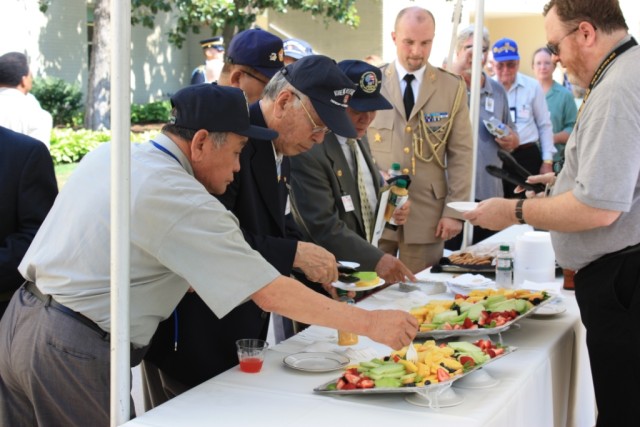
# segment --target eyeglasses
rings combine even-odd
[[[496,62],[495,64],[495,68],[497,69],[501,69],[506,68],[513,69],[517,67],[518,65],[517,61],[505,61],[503,62]]]
[[[559,54],[559,49],[560,45],[565,38],[574,33],[580,28],[578,24],[574,29],[570,31],[561,38],[558,42],[554,43],[547,43],[546,48],[550,51],[552,55],[558,56]]]
[[[265,85],[269,82],[267,81],[266,81],[253,74],[252,73],[245,70],[241,70],[241,72],[249,76],[258,81],[264,85]]]
[[[312,130],[312,134],[316,134],[321,133],[326,134],[331,131],[330,130],[329,128],[325,126],[323,127],[316,124],[309,112],[306,108],[303,102],[300,97],[296,93],[292,92],[295,97],[299,100],[301,105],[303,109],[307,115],[313,127]]]
[[[473,49],[473,45],[466,45],[463,47],[465,50],[469,50]],[[483,46],[482,51],[483,54],[486,54],[488,52],[488,48],[487,46]]]

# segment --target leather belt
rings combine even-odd
[[[71,317],[97,332],[105,339],[109,339],[109,334],[103,330],[94,322],[80,313],[76,312],[54,300],[50,295],[43,295],[34,282],[26,281],[23,285],[26,291],[27,291],[47,306],[57,310]]]
[[[516,148],[512,151],[514,152],[523,151],[534,147],[537,146],[537,141],[533,141],[535,142],[524,143],[526,144],[521,144]]]

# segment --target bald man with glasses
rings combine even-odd
[[[520,144],[512,152],[513,157],[532,174],[545,173],[551,172],[553,168],[553,155],[556,151],[553,142],[552,124],[544,93],[539,83],[534,79],[519,72],[520,58],[517,44],[513,39],[504,38],[497,41],[492,47],[494,69],[496,73],[494,79],[501,83],[507,93],[512,120],[515,124],[520,138]],[[503,183],[505,197],[520,197],[524,195],[514,195],[514,185],[505,181]]]

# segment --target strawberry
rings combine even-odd
[[[358,389],[359,388],[364,389],[370,388],[373,388],[375,384],[373,380],[368,378],[364,378],[356,385]]]
[[[491,358],[495,358],[496,357],[496,353],[494,349],[490,348],[485,351]]]
[[[446,369],[442,368],[438,368],[437,371],[436,375],[439,382],[443,382],[449,379],[450,378],[450,374],[449,373]]]
[[[346,383],[343,388],[343,390],[352,390],[356,389],[356,384]]]
[[[469,368],[475,366],[475,360],[470,356],[461,356],[459,360],[460,363],[464,366]]]
[[[465,318],[464,322],[462,326],[463,329],[470,329],[474,326],[475,326],[472,320],[468,318]]]
[[[505,350],[503,347],[498,347],[494,349],[493,350],[496,356],[503,354]]]
[[[354,385],[358,383],[361,379],[359,375],[355,375],[349,372],[346,372],[343,377],[347,382]]]
[[[336,389],[340,390],[344,389],[344,388],[347,383],[343,378],[341,378],[337,381],[336,385]]]

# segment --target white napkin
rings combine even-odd
[[[466,273],[449,280],[448,279],[448,283],[459,286],[462,286],[470,288],[481,287],[486,287],[493,283],[493,281],[479,274],[474,274]]]

